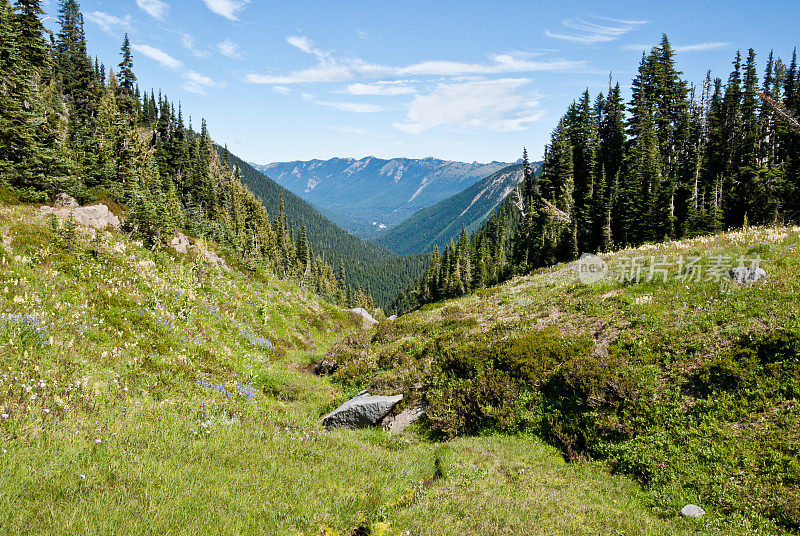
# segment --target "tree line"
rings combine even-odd
[[[438,299],[453,297],[540,267],[576,259],[581,252],[604,252],[654,241],[700,235],[755,224],[800,220],[800,72],[795,49],[788,64],[770,52],[760,77],[754,49],[736,53],[728,79],[712,78],[710,70],[700,86],[690,85],[676,68],[673,50],[665,34],[658,45],[642,56],[627,104],[617,83],[593,98],[587,89],[558,122],[545,149],[541,173],[534,173],[523,151],[524,179],[491,220],[469,239],[464,232],[457,244],[451,243],[442,255],[435,254],[425,276],[398,297],[398,308],[404,310]]]
[[[10,190],[22,201],[44,202],[65,191],[83,203],[102,200],[126,210],[125,229],[152,249],[166,244],[177,229],[217,243],[251,269],[264,268],[294,280],[332,301],[350,306],[373,307],[368,290],[347,285],[343,268],[337,272],[312,250],[305,225],[298,228],[288,222],[282,207],[272,220],[263,205],[242,183],[240,169],[233,163],[227,150],[216,151],[204,119],[197,133],[166,95],[140,91],[134,70],[130,43],[126,33],[116,72],[88,55],[82,16],[76,0],[60,0],[56,35],[43,28],[41,0],[0,0],[0,187]]]

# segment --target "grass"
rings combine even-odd
[[[72,254],[52,236],[45,219],[37,218],[33,207],[22,205],[0,207],[0,525],[6,534],[214,534],[343,535],[369,532],[374,535],[513,534],[749,534],[749,529],[712,510],[700,522],[681,519],[674,508],[653,509],[665,503],[600,462],[565,464],[558,450],[529,435],[466,437],[443,443],[431,440],[420,426],[400,436],[372,430],[326,432],[318,426],[318,418],[361,387],[311,375],[305,370],[345,336],[365,337],[350,315],[316,298],[293,283],[251,273],[210,271],[190,260],[164,251],[149,251],[119,235],[80,228]],[[585,317],[576,304],[593,301],[552,271],[507,285],[479,300],[474,295],[445,306],[434,306],[368,333],[367,361],[380,368],[380,357],[394,347],[422,357],[435,334],[453,336],[505,326],[514,331],[537,325],[537,311],[546,312],[545,321],[563,327]],[[557,316],[546,307],[559,305],[558,288],[570,288],[566,312]],[[536,288],[542,308],[529,308],[531,288]],[[197,383],[199,379],[222,386],[231,396]],[[240,394],[240,387],[253,385],[254,401]],[[257,343],[268,338],[273,348]]]
[[[436,406],[433,425],[448,436],[465,421],[465,414],[501,429],[525,428],[564,449],[566,457],[607,460],[614,471],[632,476],[642,484],[654,509],[666,516],[688,502],[700,504],[727,520],[730,526],[757,533],[791,534],[800,528],[800,416],[798,393],[800,262],[800,228],[758,228],[645,246],[604,256],[612,269],[632,257],[677,259],[702,256],[707,270],[715,256],[761,258],[768,280],[753,285],[736,285],[703,274],[700,281],[680,281],[673,265],[667,281],[578,283],[574,262],[544,269],[500,286],[441,303],[428,305],[379,330],[371,339],[371,361],[362,359],[360,368],[348,363],[359,359],[339,344],[334,351],[343,361],[339,374],[352,383],[393,386],[404,391],[409,399],[424,398]],[[485,354],[487,361],[510,342],[523,340],[527,334],[551,330],[571,341],[591,339],[590,361],[564,361],[544,368],[539,381],[520,382],[517,372],[479,367],[467,377],[451,378],[442,366],[450,355]],[[747,360],[751,348],[766,348],[762,362]]]

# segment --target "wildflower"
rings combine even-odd
[[[86,478],[87,477],[83,474],[80,474],[79,477],[81,480],[85,480]]]
[[[4,413],[1,415],[3,419],[6,419],[10,416],[8,415],[10,414]]]
[[[102,441],[99,437],[98,439],[95,439],[95,443],[98,444],[102,443]]]
[[[49,408],[44,408],[44,410],[43,410],[45,414],[47,414],[51,411],[50,410]]]

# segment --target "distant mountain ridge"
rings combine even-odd
[[[401,158],[387,159],[367,157],[358,160],[351,158],[334,158],[326,160],[279,162],[264,165],[250,164],[255,168],[300,197],[316,206],[336,214],[354,224],[342,226],[363,237],[373,238],[410,217],[419,210],[433,205],[468,188],[482,179],[509,165],[501,162],[480,163],[476,162],[468,163],[443,160],[431,157],[420,159]]]
[[[457,241],[463,226],[470,234],[479,228],[523,179],[522,164],[514,164],[501,169],[459,193],[429,207],[420,210],[411,217],[375,240],[375,243],[382,245],[394,252],[403,255],[431,252],[436,245],[441,251],[452,239]],[[534,172],[538,172],[541,163],[533,163]]]

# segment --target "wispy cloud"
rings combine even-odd
[[[617,39],[639,26],[647,23],[647,20],[625,20],[602,17],[591,17],[591,21],[583,17],[565,18],[562,23],[568,31],[567,33],[559,33],[545,30],[545,34],[549,37],[588,45],[612,41]]]
[[[381,106],[367,103],[345,102],[334,102],[319,100],[313,95],[308,93],[303,93],[302,97],[306,100],[320,106],[330,107],[342,111],[357,113],[373,113],[386,111],[387,109]]]
[[[446,126],[453,126],[461,128],[486,128],[498,132],[523,131],[543,116],[543,112],[537,110],[538,103],[534,95],[523,90],[530,80],[523,78],[505,78],[494,80],[476,80],[465,82],[441,83],[429,94],[416,96],[409,108],[406,122],[394,123],[394,127],[402,131],[415,134],[437,127]]]
[[[158,48],[145,44],[135,44],[131,47],[136,51],[152,59],[165,67],[172,69],[180,69],[183,65],[183,63],[166,52]]]
[[[104,32],[108,34],[113,35],[121,31],[128,30],[131,28],[131,15],[126,15],[122,18],[117,17],[101,11],[95,11],[85,14],[85,19],[95,24]]]
[[[204,0],[205,5],[213,12],[226,18],[232,21],[237,21],[240,13],[250,2],[250,0]]]
[[[362,129],[354,127],[346,126],[331,126],[327,128],[343,134],[365,135],[370,133],[369,131]]]
[[[197,94],[206,95],[205,90],[209,88],[225,87],[224,83],[214,81],[212,78],[201,74],[191,70],[188,70],[182,75],[185,80],[184,84],[181,87],[186,90]]]
[[[225,40],[217,44],[216,47],[220,54],[233,59],[242,59],[243,55],[239,45],[229,40]]]
[[[729,42],[704,42],[700,43],[683,45],[672,45],[673,51],[680,53],[699,52],[718,49],[727,47],[732,44]],[[645,51],[650,49],[656,45],[650,44],[628,44],[620,47],[623,50],[627,50],[638,51],[643,50]]]
[[[698,52],[723,48],[730,46],[730,42],[705,42],[693,44],[673,46],[673,50],[677,52]]]
[[[154,18],[163,21],[170,6],[167,3],[161,0],[136,0],[137,6]]]
[[[531,59],[530,55],[518,53],[498,54],[491,56],[489,62],[472,63],[444,60],[423,61],[404,66],[392,66],[376,64],[353,58],[336,58],[332,53],[319,49],[309,37],[293,36],[287,39],[288,43],[308,54],[316,56],[318,63],[308,68],[283,74],[266,74],[250,73],[245,77],[251,83],[288,85],[302,83],[335,82],[343,82],[366,78],[402,77],[413,76],[468,76],[493,74],[564,70],[582,66],[585,62],[561,60],[543,61]]]
[[[273,89],[276,92],[280,94],[286,95],[290,93],[291,93],[291,89],[289,87],[281,86],[274,86]]]
[[[185,33],[182,36],[182,45],[188,50],[195,56],[201,58],[208,58],[211,54],[206,50],[202,50],[197,47],[195,38],[191,34]]]
[[[349,84],[346,89],[347,93],[354,95],[392,96],[417,93],[414,87],[409,86],[407,81],[379,81],[372,83],[357,83]]]

